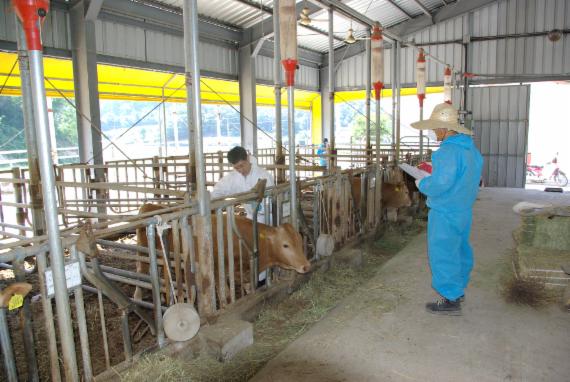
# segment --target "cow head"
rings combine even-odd
[[[408,188],[405,183],[406,182],[401,181],[396,183],[390,183],[384,182],[382,188],[382,199],[386,207],[396,208],[405,207],[409,207],[412,203],[410,197]]]
[[[306,258],[303,249],[302,237],[293,227],[292,225],[287,223],[276,227],[273,235],[269,238],[271,242],[271,263],[279,266],[285,269],[292,269],[299,273],[306,273],[310,270],[311,266],[310,262]]]

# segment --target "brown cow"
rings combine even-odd
[[[268,267],[277,266],[286,269],[294,270],[299,273],[306,273],[310,270],[311,265],[304,255],[301,235],[289,224],[285,224],[274,227],[258,223],[259,265],[259,272],[264,272]],[[253,222],[245,217],[235,216],[235,222],[238,230],[249,249],[253,248]],[[214,258],[217,268],[217,242],[217,221],[216,216],[212,214],[212,243]],[[233,242],[234,261],[236,273],[239,272],[239,240],[234,233]],[[137,233],[137,245],[145,247],[149,247],[145,228],[138,228]],[[139,214],[162,210],[164,206],[153,204],[145,204],[140,209]],[[242,251],[244,273],[249,273],[249,251]],[[224,253],[228,254],[227,233],[227,220],[224,215]],[[148,273],[148,263],[137,262],[137,273]],[[137,287],[133,298],[140,300],[143,292]],[[169,230],[166,246],[172,249],[172,235]],[[156,244],[159,249],[160,243],[157,236]],[[169,289],[169,281],[166,280],[167,292]],[[242,275],[244,280],[250,280],[246,275]],[[219,275],[216,269],[215,276]],[[165,269],[163,275],[167,274]]]
[[[407,207],[411,206],[411,201],[408,188],[405,183],[406,182],[400,181],[402,182],[394,183],[382,182],[382,205],[387,208],[394,208]],[[361,196],[361,177],[355,175],[352,179],[352,194],[354,198],[354,202],[355,206],[360,206]]]

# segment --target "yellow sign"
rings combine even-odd
[[[15,294],[10,298],[8,308],[9,310],[13,310],[19,308],[23,305],[24,296],[20,294]]]

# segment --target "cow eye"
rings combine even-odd
[[[283,247],[285,248],[289,248],[289,245],[288,244],[284,244]]]

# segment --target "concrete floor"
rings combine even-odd
[[[316,381],[549,381],[570,381],[570,315],[554,305],[539,311],[524,307],[506,305],[499,293],[499,280],[510,267],[510,249],[514,246],[511,233],[518,225],[519,219],[510,208],[519,201],[546,201],[570,204],[570,194],[554,194],[531,190],[486,188],[482,190],[474,210],[472,241],[475,251],[476,263],[461,317],[448,317],[432,315],[424,311],[424,303],[436,297],[430,286],[430,275],[427,262],[425,234],[420,235],[381,269],[378,274],[356,293],[342,301],[335,309],[266,365],[251,381]]]

